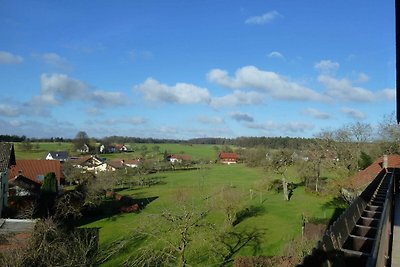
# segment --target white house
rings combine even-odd
[[[53,151],[49,152],[45,159],[48,160],[59,160],[61,162],[67,161],[69,157],[68,152],[64,151]]]
[[[81,148],[77,150],[78,152],[83,153],[89,153],[90,149],[88,145],[86,144],[84,144]]]

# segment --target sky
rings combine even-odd
[[[275,136],[311,137],[323,130],[336,128],[358,121],[375,125],[395,110],[395,43],[394,0],[379,1],[373,0],[250,0],[170,0],[94,1],[90,0],[70,1],[40,1],[0,0],[0,134],[13,134],[31,137],[57,137],[72,138],[80,131],[85,131],[90,137],[121,136],[185,139],[204,137]]]

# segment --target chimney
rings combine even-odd
[[[383,157],[383,168],[387,169],[388,167],[388,157],[389,156],[385,155]]]

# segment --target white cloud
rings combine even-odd
[[[145,50],[142,51],[133,49],[128,53],[131,60],[134,61],[141,59],[145,60],[149,60],[154,58],[154,56],[152,52]]]
[[[303,110],[301,113],[305,115],[308,115],[317,119],[329,119],[333,117],[329,114],[324,112],[322,112],[316,109],[312,108],[310,108]]]
[[[205,124],[222,124],[224,123],[224,119],[220,117],[216,117],[202,116],[198,116],[197,119],[198,122]]]
[[[302,133],[313,129],[315,125],[308,123],[296,122],[278,123],[272,122],[269,122],[265,123],[250,123],[246,124],[247,127],[251,129],[263,130],[264,131],[270,133],[276,132],[282,134],[289,134]]]
[[[265,96],[259,93],[253,91],[251,92],[246,92],[238,91],[239,90],[235,91],[231,94],[219,97],[213,97],[211,102],[211,106],[215,108],[219,108],[225,106],[251,105],[255,105],[260,104],[264,101]]]
[[[86,84],[78,80],[71,78],[64,74],[42,74],[40,78],[41,84],[41,95],[35,98],[37,101],[48,104],[56,105],[65,100],[78,99],[83,99],[86,95],[89,88]]]
[[[21,56],[17,55],[15,55],[11,53],[4,51],[0,51],[0,64],[19,64],[23,62],[23,58]]]
[[[21,114],[21,110],[17,107],[6,104],[0,104],[0,116],[13,117],[19,116]]]
[[[281,53],[277,51],[274,51],[268,54],[269,59],[270,58],[284,58],[284,57]]]
[[[148,78],[145,82],[139,85],[134,86],[133,90],[137,90],[143,93],[146,100],[152,101],[156,101],[169,103],[190,104],[205,103],[209,103],[211,99],[209,91],[205,88],[198,87],[194,85],[185,83],[178,83],[173,86],[169,86],[164,84],[159,83],[156,79]]]
[[[259,16],[254,16],[250,17],[245,20],[245,24],[256,24],[258,25],[267,24],[282,16],[276,11],[274,10],[263,14]]]
[[[38,54],[35,53],[31,55],[33,56],[33,57],[40,60],[49,65],[59,68],[66,69],[70,69],[72,68],[70,64],[66,59],[55,53],[51,52],[48,53]]]
[[[90,101],[97,106],[108,106],[106,107],[125,105],[129,102],[124,94],[119,92],[111,92],[100,90],[93,90],[94,88],[79,80],[70,77],[64,74],[42,74],[40,78],[41,86],[41,94],[32,98],[32,103],[26,104],[32,107],[36,106],[55,105],[60,105],[68,101],[76,100],[81,101]],[[93,110],[86,110],[90,113]],[[95,114],[98,111],[94,111]]]
[[[126,105],[128,102],[125,95],[119,92],[108,92],[100,90],[95,90],[97,91],[92,92],[89,94],[89,98],[94,101],[97,105],[104,106],[111,106]]]
[[[344,107],[342,109],[341,107],[341,112],[352,118],[356,120],[361,120],[366,118],[364,117],[366,117],[364,113],[358,110],[352,108]]]
[[[338,62],[334,62],[330,60],[321,60],[321,61],[314,64],[314,68],[323,73],[333,73],[337,71],[339,69],[340,65]]]
[[[237,112],[238,113],[233,113],[230,115],[232,119],[239,122],[243,121],[248,122],[254,122],[254,118],[251,116],[245,113],[241,113]]]
[[[377,95],[378,99],[386,100],[391,101],[395,101],[396,99],[396,91],[395,89],[387,88],[378,92]]]
[[[369,76],[362,72],[360,73],[359,73],[356,81],[359,83],[363,83],[368,82],[370,78],[369,77]]]
[[[334,99],[346,101],[365,102],[369,102],[375,100],[375,95],[370,91],[366,89],[360,87],[356,87],[352,85],[351,81],[347,79],[337,79],[328,75],[320,75],[317,80],[320,82],[327,88],[326,93],[328,95]]]
[[[90,115],[97,116],[102,115],[103,113],[101,109],[94,107],[90,107],[92,108],[88,108],[86,109],[86,113]]]
[[[142,117],[138,117],[132,116],[134,117],[118,118],[104,120],[107,125],[127,124],[138,125],[144,124],[148,121],[144,118]]]
[[[327,101],[326,97],[311,89],[290,80],[274,72],[266,71],[261,70],[254,66],[246,66],[237,70],[234,77],[230,77],[227,71],[219,69],[212,69],[207,75],[207,77],[210,82],[218,84],[225,87],[236,89],[255,89],[268,94],[272,97],[277,99],[288,100],[317,101]]]

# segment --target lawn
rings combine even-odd
[[[262,241],[257,255],[281,255],[285,244],[290,240],[301,234],[302,218],[303,214],[310,217],[329,218],[333,213],[333,209],[322,210],[323,205],[332,199],[329,197],[319,197],[305,192],[303,187],[297,187],[294,191],[292,198],[289,202],[284,201],[283,195],[271,191],[261,190],[260,181],[267,176],[271,180],[274,175],[267,175],[262,169],[250,168],[240,164],[228,166],[216,164],[207,169],[188,171],[165,172],[152,175],[160,177],[161,184],[150,187],[129,189],[119,192],[120,194],[129,195],[135,198],[159,197],[148,205],[140,214],[122,214],[89,223],[84,227],[100,227],[100,248],[104,248],[117,239],[126,235],[145,222],[151,214],[158,214],[174,205],[178,197],[183,194],[194,204],[200,206],[213,206],[218,205],[219,197],[222,188],[234,188],[240,191],[241,203],[243,207],[255,206],[261,211],[255,216],[246,218],[233,228],[239,232],[246,229],[257,229],[263,231]],[[137,248],[132,248],[116,255],[106,262],[105,266],[113,266],[120,265],[131,251]],[[224,214],[217,208],[210,213],[207,219],[217,225],[222,225],[224,220]],[[237,255],[252,255],[251,249],[244,247]],[[250,189],[254,191],[252,200],[250,198]]]
[[[146,157],[158,158],[161,159],[165,151],[169,154],[185,154],[190,155],[192,160],[200,160],[213,161],[217,159],[217,153],[213,145],[199,145],[177,144],[140,144],[136,143],[134,144],[125,144],[134,152],[126,153],[119,153],[103,154],[104,157],[108,159],[130,159],[134,158],[143,157],[144,146],[146,149]]]
[[[71,143],[61,142],[45,143],[33,142],[32,145],[32,149],[27,151],[23,149],[22,143],[14,143],[15,152],[17,161],[19,159],[45,159],[45,158],[50,151],[66,151],[70,152],[73,151],[73,144]]]
[[[198,160],[213,161],[217,159],[217,153],[214,145],[198,145],[176,144],[144,144],[132,143],[126,145],[134,152],[120,153],[100,154],[100,156],[109,160],[116,159],[134,159],[143,157],[143,148],[146,147],[146,158],[151,158],[162,159],[165,151],[169,154],[186,154],[191,156],[192,160]],[[17,159],[45,159],[49,151],[67,151],[74,156],[80,156],[73,148],[73,143],[61,142],[48,143],[40,142],[32,142],[32,150],[23,150],[22,143],[15,143],[15,151]]]

